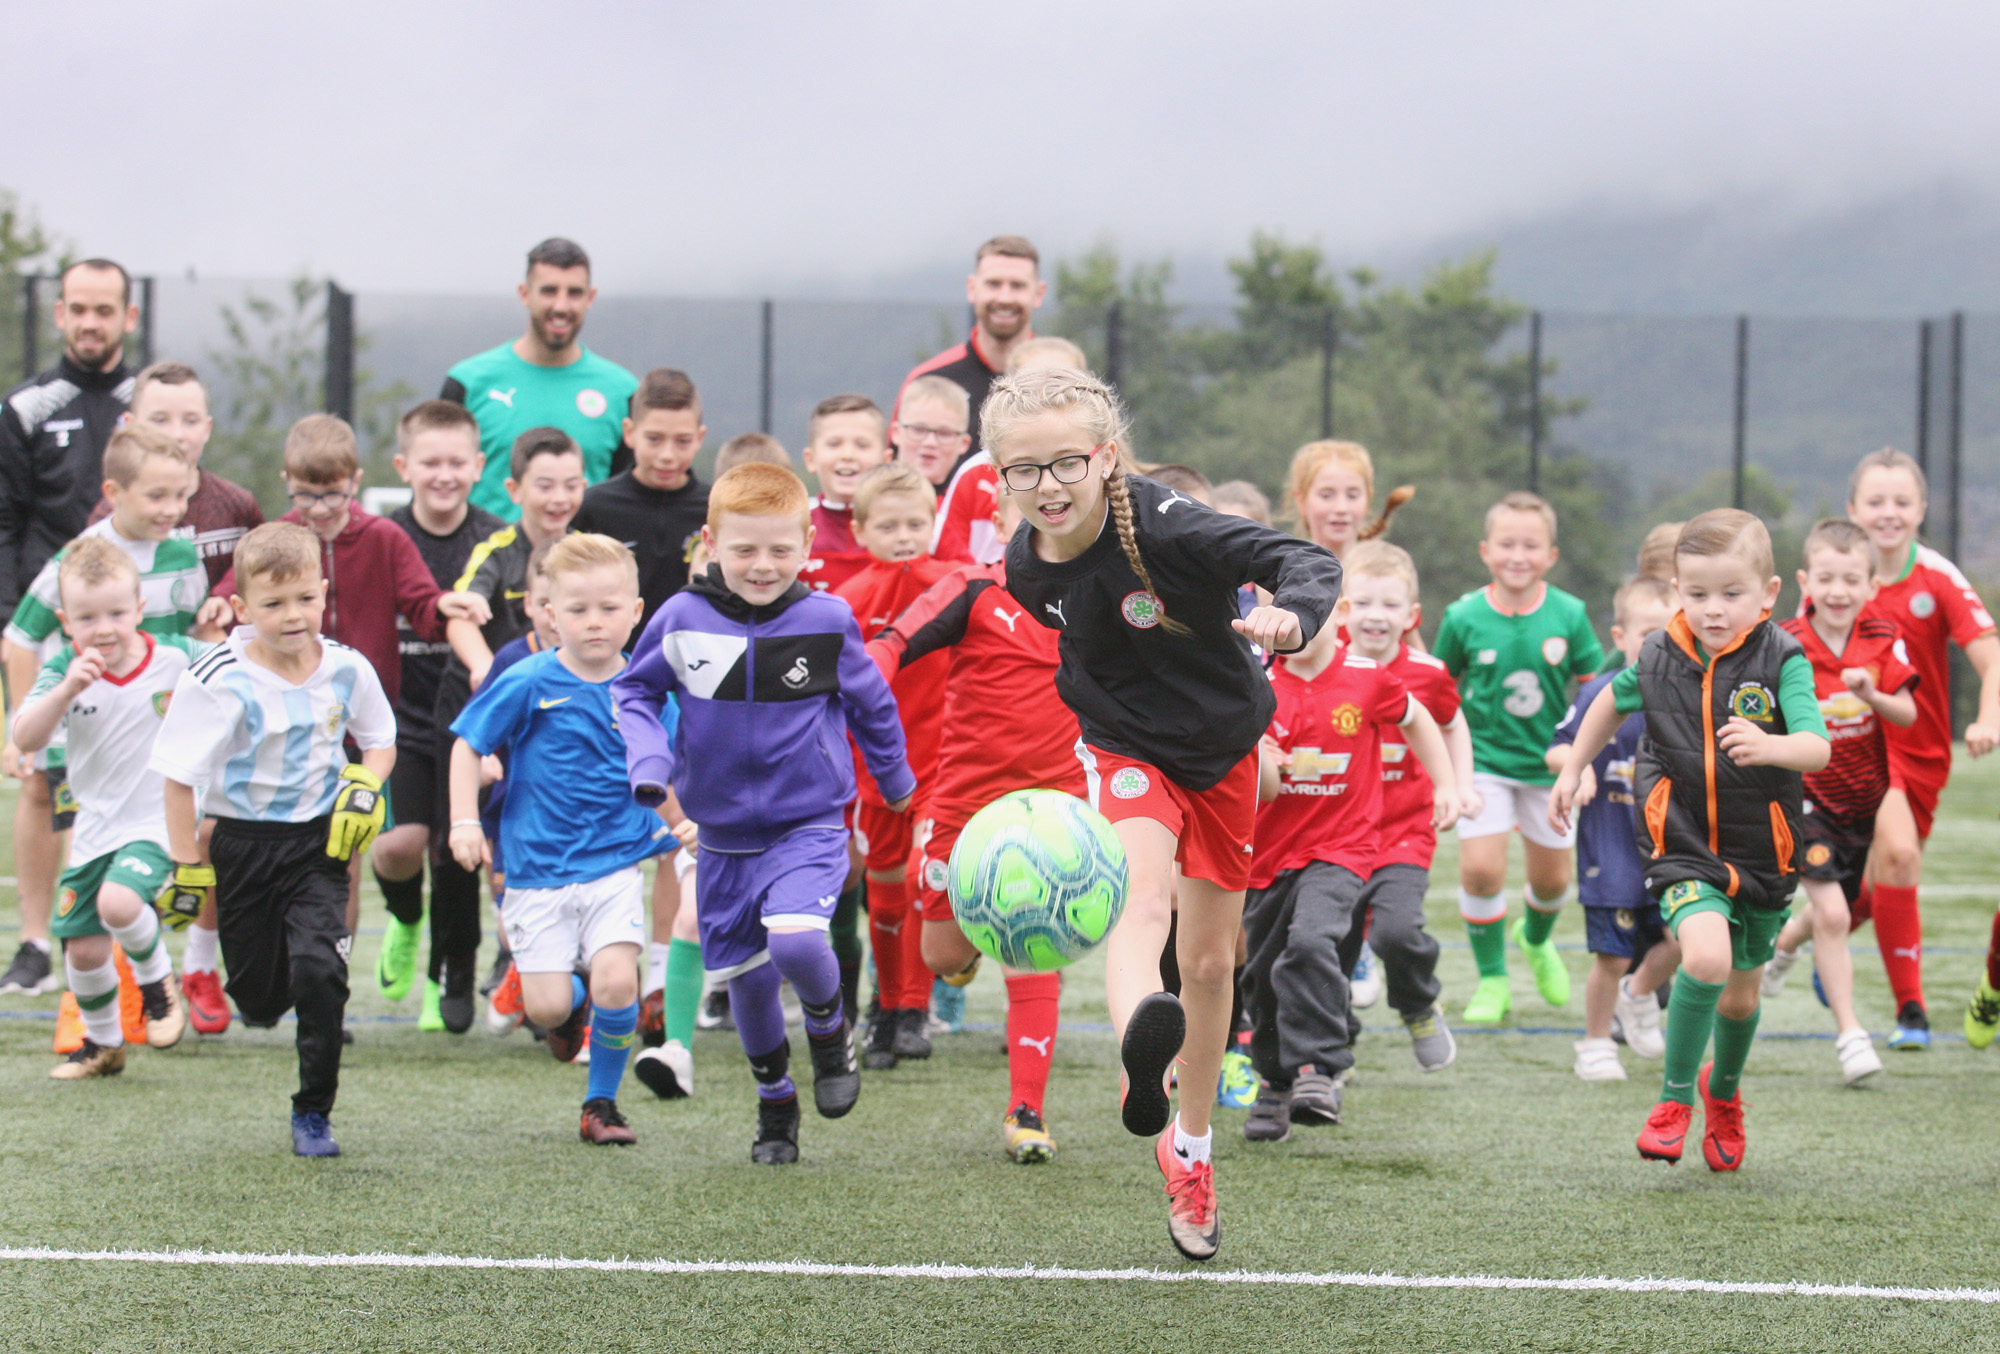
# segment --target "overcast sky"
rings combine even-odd
[[[72,5],[0,0],[11,76],[0,85],[0,179],[78,246],[148,272],[275,276],[307,265],[355,288],[475,292],[512,286],[528,244],[558,232],[587,245],[604,288],[714,294],[933,294],[986,234],[1021,230],[1057,254],[1109,235],[1134,253],[1214,260],[1260,227],[1320,241],[1339,257],[1399,256],[1425,242],[1577,208],[1675,208],[1746,194],[1808,214],[1946,179],[1988,193],[2000,184],[2000,7],[1954,3],[1183,3],[1179,0],[889,4],[469,3],[96,3],[85,25]]]

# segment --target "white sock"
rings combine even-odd
[[[1469,922],[1486,923],[1505,920],[1507,912],[1506,901],[1504,892],[1489,896],[1476,895],[1461,887],[1459,895],[1460,912],[1463,919]]]
[[[219,955],[219,934],[217,930],[207,929],[197,923],[189,928],[183,958],[183,972],[215,972]]]
[[[642,992],[642,996],[663,990],[670,946],[668,941],[655,941],[650,944],[646,982]]]
[[[151,908],[142,906],[137,919],[127,927],[107,926],[113,938],[124,951],[132,967],[135,979],[142,985],[153,983],[171,975],[171,965],[158,916]]]
[[[1561,911],[1569,897],[1570,891],[1567,887],[1553,899],[1543,899],[1536,893],[1531,885],[1524,885],[1523,896],[1526,905],[1540,912],[1549,913]]]
[[[1211,1159],[1212,1129],[1198,1137],[1187,1134],[1182,1127],[1177,1114],[1173,1130],[1173,1150],[1178,1157],[1191,1164],[1208,1163]]]
[[[114,1047],[124,1044],[121,1011],[117,993],[119,981],[115,962],[108,960],[95,970],[83,970],[66,958],[65,967],[69,990],[77,998],[87,1038],[101,1047]],[[95,998],[106,998],[94,1010],[89,1003]]]
[[[45,956],[52,954],[51,940],[44,938],[35,938],[31,937],[23,939],[25,944],[35,947]]]

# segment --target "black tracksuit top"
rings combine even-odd
[[[1149,763],[1189,791],[1209,790],[1254,749],[1275,711],[1275,697],[1249,643],[1230,626],[1239,616],[1239,587],[1253,581],[1273,593],[1273,604],[1295,612],[1309,641],[1327,621],[1340,592],[1340,562],[1319,546],[1237,516],[1218,513],[1148,478],[1127,476],[1139,549],[1167,615],[1193,631],[1179,636],[1163,626],[1123,552],[1109,512],[1100,537],[1080,557],[1064,562],[1042,561],[1032,549],[1033,527],[1024,523],[1009,543],[1006,557],[1007,589],[1042,625],[1062,631],[1057,691],[1078,718],[1086,743]]]

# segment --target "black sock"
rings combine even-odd
[[[420,871],[406,880],[388,880],[377,871],[374,877],[383,895],[387,909],[396,920],[405,925],[415,925],[422,920],[424,913],[424,873]]]
[[[1163,990],[1178,997],[1181,989],[1181,976],[1178,964],[1177,945],[1178,919],[1176,912],[1171,922],[1169,934],[1161,952],[1159,967]]]

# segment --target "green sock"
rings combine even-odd
[[[859,934],[859,919],[865,913],[866,899],[866,887],[864,879],[839,896],[830,925],[830,943],[837,960],[840,964],[858,963],[862,957],[862,946]]]
[[[1716,1025],[1716,1007],[1725,986],[1698,981],[1684,972],[1675,977],[1666,1026],[1664,1070],[1662,1098],[1691,1106],[1694,1102],[1696,1077],[1712,1031]]]
[[[1522,938],[1525,945],[1538,946],[1548,941],[1552,933],[1567,892],[1553,900],[1542,900],[1529,889],[1526,894],[1527,906],[1525,910]]]
[[[1714,1031],[1715,1056],[1710,1075],[1710,1094],[1717,1099],[1728,1100],[1737,1095],[1743,1070],[1759,1024],[1761,1012],[1761,1006],[1742,1019],[1717,1016]]]
[[[669,946],[663,990],[664,1033],[667,1040],[676,1041],[690,1048],[703,988],[703,972],[700,945],[694,942],[674,937]]]
[[[1465,922],[1478,973],[1481,979],[1507,976],[1505,918],[1491,922]]]

